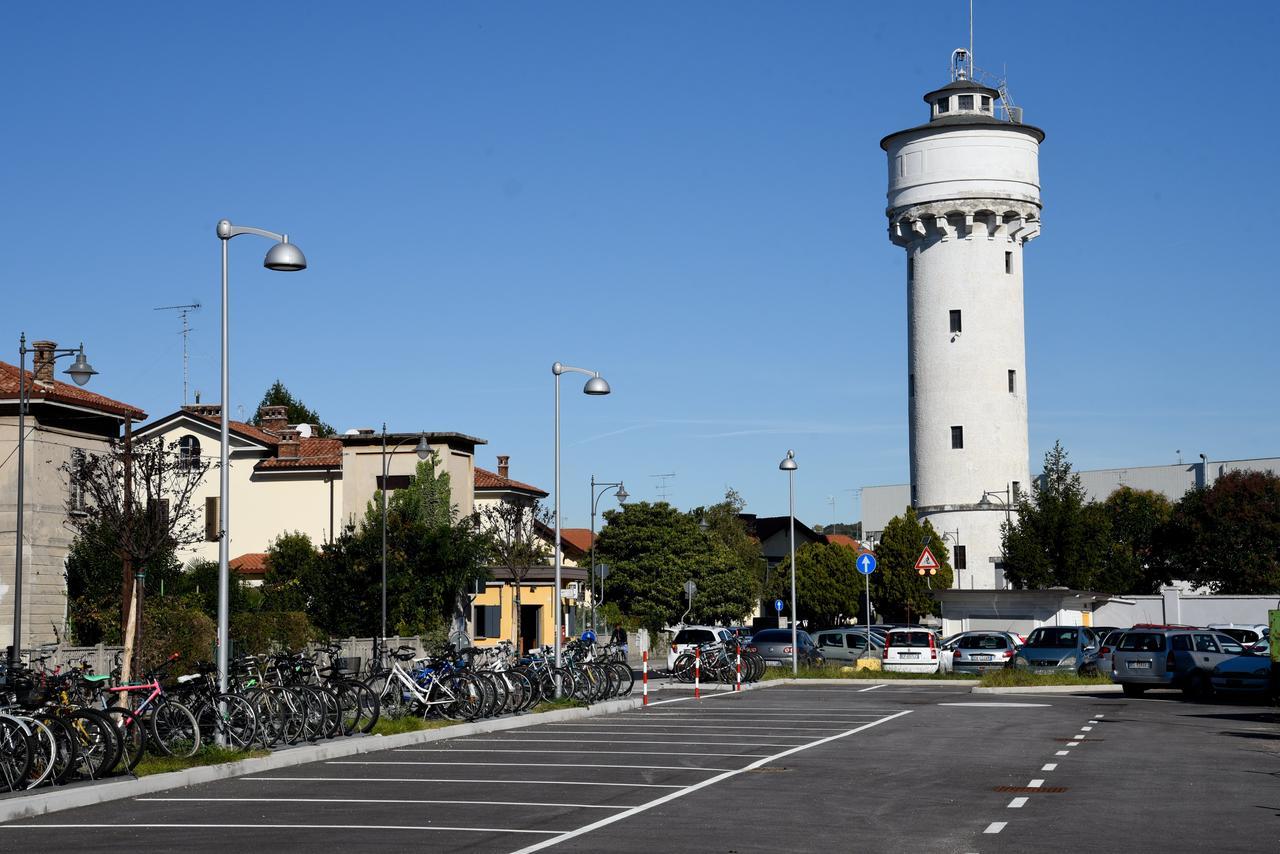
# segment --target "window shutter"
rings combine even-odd
[[[208,496],[205,500],[205,540],[211,542],[217,541],[219,537],[220,498],[216,496]]]

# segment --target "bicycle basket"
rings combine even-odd
[[[351,673],[359,673],[364,659],[360,656],[353,656],[351,657],[337,657],[333,659],[333,668],[336,672]]]

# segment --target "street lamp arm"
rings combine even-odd
[[[252,234],[284,243],[289,243],[288,235],[248,226],[234,225],[229,221],[224,219],[219,221],[217,225],[217,236],[224,241],[243,234]]]
[[[552,371],[554,375],[559,376],[564,373],[572,372],[591,377],[599,377],[599,372],[587,369],[565,365],[559,362],[555,362],[552,367]]]

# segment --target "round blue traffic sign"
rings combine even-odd
[[[859,572],[865,575],[869,575],[873,573],[877,566],[877,562],[875,556],[869,553],[864,553],[856,559],[856,565]]]
[[[775,599],[774,604],[775,610],[780,613],[783,609],[784,604],[782,599],[778,598],[780,599]]]

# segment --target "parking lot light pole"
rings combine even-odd
[[[786,456],[779,465],[779,469],[787,472],[789,485],[789,514],[790,526],[789,531],[791,578],[791,608],[790,612],[792,627],[792,656],[793,674],[798,674],[798,634],[796,618],[796,560],[795,537],[794,482],[794,476],[797,466],[793,449],[788,451]]]
[[[229,599],[229,500],[230,483],[229,460],[229,422],[228,277],[228,244],[231,239],[242,234],[251,234],[277,241],[266,254],[263,265],[267,269],[286,272],[305,270],[307,263],[303,253],[289,241],[288,235],[246,226],[237,226],[224,219],[217,222],[216,231],[221,243],[221,275],[220,454],[218,613],[217,622],[217,660],[219,693],[225,694],[228,689]],[[223,737],[220,733],[218,739],[221,745]]]
[[[600,396],[610,394],[610,385],[595,371],[565,365],[556,361],[551,368],[555,378],[554,437],[554,598],[554,659],[557,670],[562,665],[561,650],[562,612],[562,561],[560,495],[560,378],[563,373],[569,372],[582,374],[589,377],[582,391],[587,395]]]

